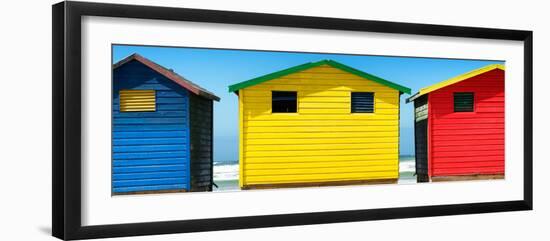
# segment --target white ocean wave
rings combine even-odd
[[[239,177],[239,165],[237,164],[230,164],[228,165],[214,165],[214,180],[237,180]]]
[[[399,171],[402,172],[415,172],[416,170],[414,156],[413,159],[401,159],[399,162]]]

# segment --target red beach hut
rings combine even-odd
[[[505,69],[503,65],[489,65],[422,89],[406,101],[414,102],[415,112],[415,149],[417,178],[419,182],[456,180],[489,179],[504,178],[504,148],[505,144],[504,111],[505,107],[504,84]]]

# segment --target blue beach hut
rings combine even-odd
[[[112,194],[119,194],[201,191],[211,191],[213,183],[212,140],[213,128],[213,101],[220,101],[218,97],[174,72],[155,63],[137,54],[133,54],[113,65],[112,120]]]

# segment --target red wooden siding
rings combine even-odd
[[[480,174],[504,174],[504,168],[504,70],[496,69],[429,93],[428,97],[429,129],[428,143],[429,147],[429,176],[469,175]],[[474,112],[454,112],[453,92],[474,92]]]

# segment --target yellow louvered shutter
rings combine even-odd
[[[120,111],[122,112],[155,111],[156,109],[156,101],[155,90],[122,90],[119,92],[120,104]]]

